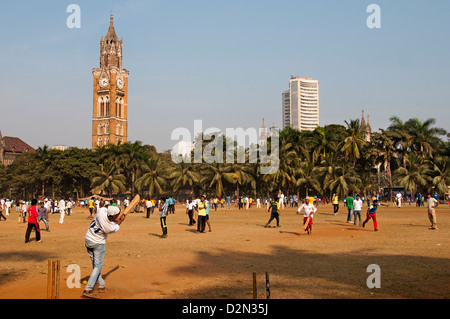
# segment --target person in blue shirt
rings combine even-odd
[[[209,219],[209,214],[210,202],[207,200],[205,200],[206,204],[206,224],[207,224],[209,228],[209,232],[212,232],[211,225]]]
[[[231,209],[231,197],[229,196],[227,196],[226,201],[227,201],[226,208],[227,209]]]
[[[377,231],[378,231],[378,227],[376,215],[377,210],[380,205],[388,207],[388,205],[379,203],[378,200],[374,200],[371,206],[368,208],[367,213],[367,217],[365,221],[363,222],[362,227],[364,228],[366,223],[370,221],[370,219],[372,219],[374,224],[374,230]]]
[[[166,203],[168,207],[168,213],[170,214],[174,214],[175,212],[175,201],[173,197],[169,197],[166,201]]]

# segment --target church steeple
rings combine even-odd
[[[362,111],[362,117],[360,125],[360,130],[364,136],[365,140],[369,142],[370,142],[372,133],[372,129],[370,123],[370,117],[368,114],[367,119],[367,123],[365,119],[365,113],[363,109]]]
[[[361,129],[361,130],[365,130],[366,126],[365,116],[365,112],[366,111],[362,110],[362,117],[360,125]]]

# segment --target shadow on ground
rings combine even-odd
[[[199,252],[193,265],[173,269],[173,274],[179,276],[191,276],[193,281],[211,279],[207,287],[200,289],[184,292],[182,298],[252,298],[252,272],[259,273],[263,291],[264,287],[263,279],[265,272],[270,272],[273,299],[281,295],[285,298],[368,298],[375,292],[378,298],[434,298],[450,298],[450,259],[402,255],[385,255],[373,254],[370,249],[342,254],[319,254],[305,250],[297,250],[282,246],[274,246],[266,254],[256,253],[238,253],[234,251],[219,249],[213,254],[206,252]],[[381,272],[381,289],[370,290],[367,286],[367,279],[372,273],[367,271],[368,266],[373,264],[379,265]],[[297,293],[298,295],[290,294],[290,291]]]

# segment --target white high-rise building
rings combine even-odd
[[[301,131],[306,130],[313,131],[319,124],[320,117],[319,114],[320,109],[319,106],[319,82],[311,78],[299,77],[291,77],[289,85],[289,98],[286,97],[286,92],[283,93],[283,127],[290,126],[293,128]],[[288,99],[289,101],[289,111],[287,107]],[[289,113],[289,122],[287,121],[288,117]]]

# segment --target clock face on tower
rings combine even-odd
[[[117,81],[117,86],[119,89],[123,89],[124,85],[123,79],[122,78],[118,78]]]
[[[107,77],[103,77],[105,78],[100,79],[99,83],[100,85],[100,87],[104,88],[108,86],[109,83],[109,79]]]

